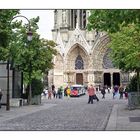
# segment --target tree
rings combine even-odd
[[[139,83],[140,62],[140,37],[139,38],[140,32],[140,15],[139,10],[93,10],[91,11],[91,15],[89,18],[89,23],[87,27],[90,30],[95,29],[101,31],[107,31],[111,38],[111,42],[109,46],[112,50],[111,55],[113,62],[114,63],[116,67],[125,71],[135,71],[137,74],[137,78],[138,82],[136,83]],[[139,84],[137,84],[137,90],[139,93]]]
[[[139,84],[139,79],[140,65],[140,32],[139,27],[138,27],[134,24],[132,24],[127,27],[122,27],[119,32],[111,34],[110,33],[111,38],[111,42],[109,43],[109,47],[110,47],[112,51],[111,56],[113,58],[112,60],[114,65],[120,69],[122,69],[124,71],[130,72],[135,71],[137,74],[137,79]],[[137,90],[139,93],[139,85],[138,83],[137,86]]]
[[[10,27],[10,23],[13,17],[14,16],[18,14],[19,12],[19,10],[6,10],[2,9],[4,10],[0,10],[0,60],[7,60],[8,49],[7,48],[9,44],[10,40],[10,36],[12,29]]]
[[[124,27],[131,23],[138,24],[140,23],[140,14],[139,10],[136,9],[132,10],[133,9],[125,10],[117,10],[119,9],[113,10],[110,9],[106,10],[91,10],[91,14],[88,19],[88,21],[89,21],[87,26],[88,30],[97,29],[95,30],[106,31],[109,33],[118,32],[122,26]]]
[[[30,42],[27,41],[27,32],[29,27],[29,23],[25,24],[22,23],[22,21],[17,21],[17,19],[13,20],[13,17],[20,13],[20,11],[18,10],[0,10],[0,56],[0,60],[5,61],[9,60],[11,64],[12,68],[17,69],[23,72],[24,74],[24,84],[28,85],[32,83],[32,79],[39,79],[39,80],[43,77],[43,73],[47,70],[51,69],[53,66],[52,57],[56,54],[55,45],[56,45],[53,41],[42,39],[40,39],[40,35],[37,32],[38,27],[37,23],[39,22],[39,17],[34,18],[30,20],[31,25],[31,29],[33,33],[33,40]],[[29,80],[29,73],[32,73],[30,82]]]
[[[53,63],[52,61],[53,57],[56,53],[55,46],[56,44],[52,41],[50,40],[40,39],[40,35],[37,32],[38,26],[37,24],[39,20],[39,17],[37,17],[30,20],[31,25],[31,29],[33,33],[33,37],[32,41],[29,42],[27,39],[28,24],[26,24],[22,25],[22,22],[16,21],[15,20],[15,24],[21,25],[17,27],[19,28],[14,28],[14,32],[11,35],[11,42],[9,48],[10,52],[11,60],[13,63],[13,67],[16,68],[17,68],[24,73],[24,84],[26,84],[26,85],[32,82],[32,79],[40,79],[42,78],[42,74],[47,70],[45,69],[50,69],[53,67]],[[31,81],[29,81],[29,73],[31,73]]]

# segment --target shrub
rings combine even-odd
[[[38,95],[42,95],[41,94],[43,90],[43,85],[42,81],[37,79],[33,79],[32,82],[32,96]]]
[[[128,91],[131,92],[136,92],[137,90],[137,78],[135,74],[131,79],[129,85],[127,87]],[[139,84],[140,86],[140,83]]]

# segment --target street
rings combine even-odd
[[[61,131],[65,131],[63,130],[70,131],[82,131],[80,130],[86,131],[105,130],[112,108],[114,104],[122,104],[126,103],[127,105],[127,100],[124,99],[120,100],[119,99],[113,100],[112,98],[112,94],[106,94],[106,99],[101,99],[102,95],[98,93],[97,96],[98,96],[100,101],[98,103],[95,99],[93,104],[87,104],[88,98],[88,96],[86,95],[80,97],[76,97],[70,98],[65,97],[62,99],[53,99],[49,100],[47,99],[43,99],[41,108],[35,110],[30,108],[29,110],[28,106],[24,114],[23,111],[17,111],[21,109],[17,109],[16,114],[20,113],[16,116],[8,119],[6,119],[0,122],[0,130],[39,130],[52,131],[50,130],[56,131],[60,130]],[[0,118],[1,120],[1,116],[0,114]]]

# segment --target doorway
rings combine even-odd
[[[111,74],[109,73],[104,73],[104,86],[111,87]]]
[[[120,73],[113,73],[113,85],[115,86],[116,85],[120,86]]]
[[[77,73],[76,76],[76,84],[80,84],[83,85],[83,74],[81,73]]]

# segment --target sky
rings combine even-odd
[[[26,16],[28,19],[33,18],[39,16],[40,18],[39,22],[38,24],[39,28],[37,32],[41,35],[41,38],[43,38],[51,40],[52,38],[52,34],[51,30],[53,29],[54,23],[54,19],[53,10],[43,10],[39,9],[41,10],[22,10],[20,11],[21,15]],[[23,18],[21,19],[20,17],[20,20],[24,20]],[[22,21],[25,22],[27,21]]]

